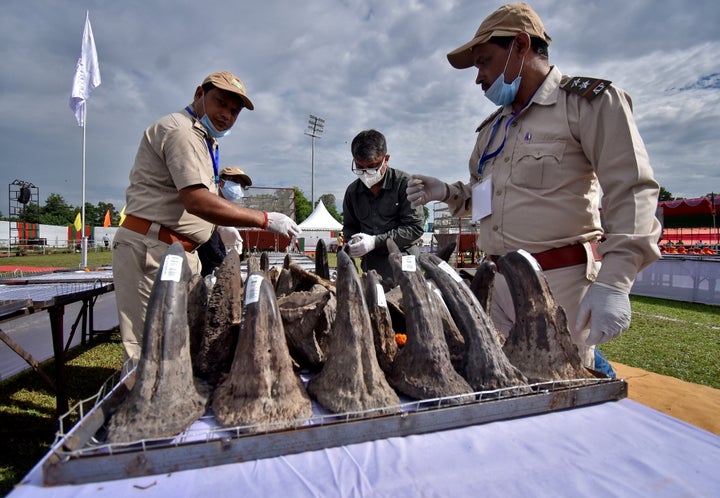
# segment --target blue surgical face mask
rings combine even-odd
[[[217,139],[224,137],[230,134],[231,130],[230,128],[224,131],[219,131],[212,123],[206,111],[203,116],[199,120],[203,125],[206,129],[208,133],[212,138]],[[203,95],[203,109],[205,109],[204,94]]]
[[[224,198],[227,200],[236,204],[242,204],[242,200],[244,197],[244,187],[237,183],[228,180],[224,180],[224,184],[220,187]]]
[[[510,48],[510,52],[503,71],[485,93],[485,95],[490,101],[499,106],[503,106],[511,104],[515,99],[517,95],[521,81],[521,76],[520,76],[524,62],[524,57],[523,57],[520,70],[515,80],[510,83],[505,83],[505,71],[507,68],[514,44],[514,39]]]

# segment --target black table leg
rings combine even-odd
[[[55,366],[56,408],[58,418],[68,411],[68,401],[66,389],[65,368],[64,334],[63,327],[64,305],[55,305],[48,308],[50,317],[53,346],[55,361]]]

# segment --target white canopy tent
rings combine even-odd
[[[314,251],[319,239],[324,239],[329,248],[331,244],[336,243],[336,237],[342,231],[343,225],[339,222],[330,214],[322,201],[319,201],[314,210],[299,226],[303,230],[300,238],[303,242],[304,251]]]

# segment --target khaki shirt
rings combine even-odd
[[[659,258],[658,242],[662,229],[655,216],[659,187],[654,178],[646,150],[633,118],[630,97],[618,88],[611,86],[591,100],[560,89],[561,72],[555,66],[527,105],[506,129],[505,125],[511,117],[512,106],[505,106],[478,128],[479,134],[469,162],[470,183],[458,182],[450,185],[447,202],[452,213],[457,216],[469,215],[471,211],[471,188],[478,180],[492,179],[492,213],[479,222],[478,247],[488,254],[499,255],[522,248],[532,253],[577,243],[598,241],[604,232],[606,238],[597,248],[603,263],[596,280],[629,291],[638,271]],[[478,173],[478,163],[485,149],[492,153],[499,147],[504,137],[506,141],[500,153],[485,163],[482,173]],[[501,120],[491,144],[487,145],[496,119]],[[602,194],[603,226],[598,205]]]
[[[186,236],[199,243],[207,242],[213,230],[213,224],[187,212],[178,194],[179,190],[194,185],[204,185],[213,193],[217,193],[214,177],[213,164],[208,147],[207,134],[202,124],[184,110],[161,118],[145,130],[137,152],[134,165],[130,173],[130,184],[126,191],[126,213],[157,223],[178,233]],[[210,138],[211,145],[215,151],[218,143]]]

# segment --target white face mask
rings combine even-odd
[[[359,179],[364,183],[367,188],[370,188],[380,182],[383,178],[384,174],[380,168],[376,173],[371,175],[363,174]]]
[[[385,158],[379,168],[374,173],[370,174],[366,173],[363,169],[354,169],[356,176],[360,171],[360,181],[364,183],[367,188],[369,188],[378,183],[382,180],[385,175],[385,171],[383,171],[383,166],[385,166]]]
[[[241,204],[244,197],[244,187],[237,183],[228,180],[224,180],[224,184],[221,187],[221,191],[225,199],[236,204]]]

